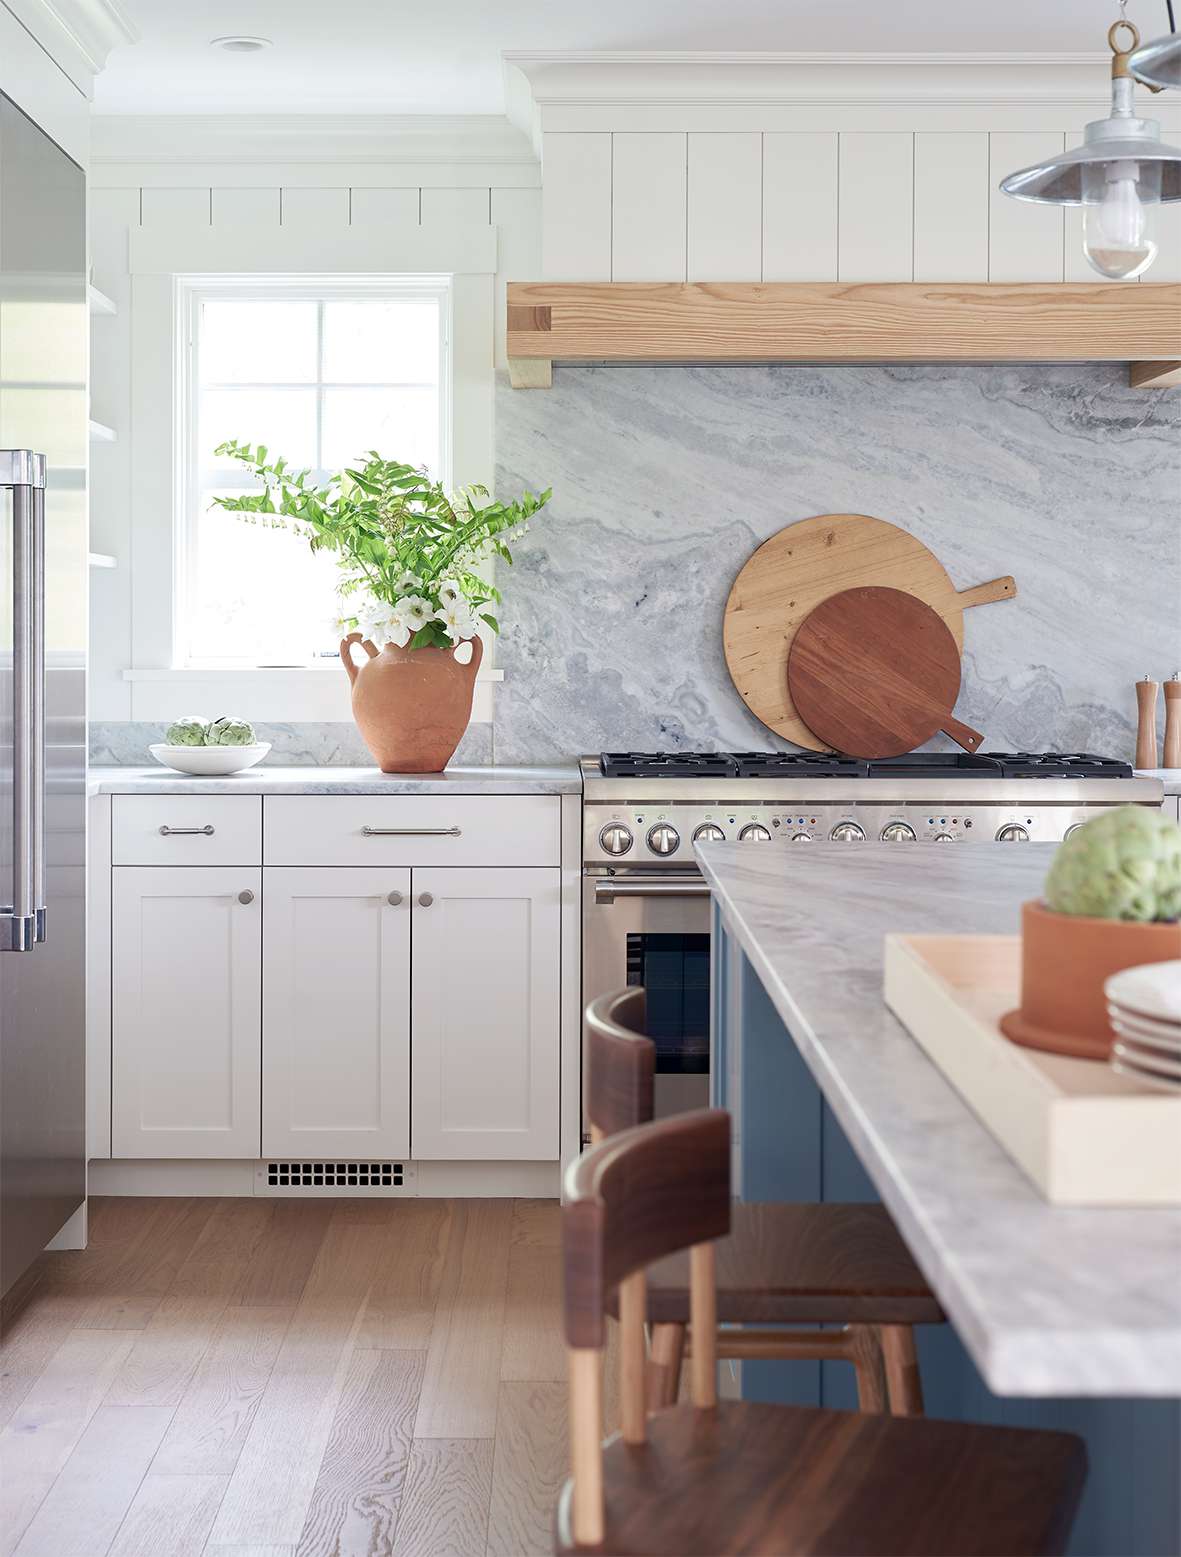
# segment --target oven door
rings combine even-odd
[[[657,1117],[708,1105],[710,1052],[710,899],[707,885],[699,872],[634,872],[585,876],[583,884],[583,990],[585,1002],[626,985],[641,985],[647,990],[647,1031],[657,1046],[655,1091]]]

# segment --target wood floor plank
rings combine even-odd
[[[94,1415],[134,1343],[134,1333],[104,1330],[72,1332],[63,1342],[13,1414],[0,1436],[0,1554],[5,1557],[14,1549]]]
[[[199,1297],[166,1296],[143,1330],[137,1333],[132,1347],[104,1402],[113,1406],[178,1406],[211,1341],[225,1308],[224,1300]]]
[[[455,1202],[415,1429],[415,1438],[469,1439],[494,1437],[503,1334],[512,1202],[488,1199]]]
[[[557,1250],[515,1244],[510,1248],[504,1331],[500,1373],[501,1380],[563,1382],[568,1375],[562,1313],[562,1279],[560,1255]]]
[[[171,1475],[229,1475],[234,1470],[294,1311],[288,1306],[225,1308],[219,1324],[185,1392],[154,1461],[153,1472]]]
[[[169,1422],[171,1409],[158,1407],[127,1408],[102,1406],[97,1410],[16,1547],[16,1557],[95,1557],[106,1553],[134,1498]]]
[[[538,1248],[561,1250],[561,1204],[555,1199],[518,1199],[513,1202],[512,1240],[513,1246],[522,1245]]]
[[[179,1197],[154,1201],[138,1235],[103,1264],[98,1272],[88,1273],[85,1268],[70,1271],[69,1282],[82,1285],[88,1297],[77,1323],[84,1328],[144,1328],[168,1291],[204,1229],[217,1204],[214,1200]],[[56,1256],[64,1262],[80,1257],[74,1254]]]
[[[358,1341],[359,1347],[386,1350],[426,1350],[430,1341],[451,1224],[451,1202],[434,1199],[390,1200],[381,1202],[388,1214],[381,1225],[383,1256],[376,1274]]]
[[[269,1229],[274,1209],[272,1202],[245,1196],[218,1200],[169,1289],[169,1296],[220,1298],[226,1301],[237,1301],[248,1280],[256,1252]]]
[[[205,1550],[207,1557],[294,1557],[295,1547],[289,1544],[241,1545],[236,1544],[228,1545],[219,1544],[215,1547],[207,1544]],[[339,1557],[352,1557],[352,1554],[341,1553]]]
[[[334,1202],[327,1200],[276,1200],[268,1202],[271,1213],[266,1229],[254,1251],[246,1281],[237,1299],[244,1305],[266,1306],[292,1305],[298,1302],[321,1247],[333,1214]]]
[[[392,1557],[483,1557],[486,1542],[494,1444],[488,1439],[435,1439],[418,1439],[413,1444],[397,1527]]]
[[[298,1557],[342,1557],[346,1554],[386,1554],[390,1553],[411,1447],[413,1424],[425,1359],[424,1353],[357,1350],[353,1354],[297,1551]]]
[[[495,1443],[486,1557],[548,1557],[553,1547],[553,1516],[560,1490],[569,1473],[567,1417],[567,1390],[564,1384],[548,1382],[502,1382]]]
[[[163,1475],[150,1470],[143,1480],[111,1547],[108,1557],[191,1557],[200,1557],[228,1481],[228,1476],[182,1475]]]

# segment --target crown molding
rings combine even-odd
[[[537,164],[529,139],[504,116],[223,115],[143,116],[94,114],[91,127],[91,164],[301,164],[364,163],[431,165],[458,164],[491,168]]]
[[[70,79],[89,97],[94,77],[103,67],[111,51],[121,45],[137,42],[140,34],[117,0],[3,0],[5,4]]]

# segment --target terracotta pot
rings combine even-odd
[[[1011,1041],[1029,1047],[1081,1058],[1107,1061],[1115,1036],[1109,1025],[1103,986],[1108,977],[1131,966],[1181,958],[1181,923],[1137,923],[1055,913],[1033,900],[1023,905],[1021,1007],[1001,1018],[1000,1028]]]
[[[471,659],[465,664],[455,658],[455,650],[432,647],[409,649],[388,644],[380,651],[359,633],[352,633],[340,643],[340,654],[352,684],[352,713],[368,748],[384,773],[441,772],[454,754],[470,720],[474,686],[483,651],[481,639],[473,638]],[[351,645],[360,642],[369,657],[359,666],[352,660]]]

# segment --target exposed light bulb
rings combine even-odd
[[[1083,249],[1090,266],[1103,276],[1114,279],[1130,279],[1144,272],[1156,257],[1155,216],[1160,197],[1160,163],[1120,160],[1083,167]]]

